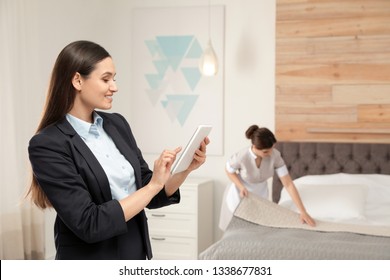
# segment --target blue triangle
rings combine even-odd
[[[158,52],[157,50],[158,48],[157,41],[153,40],[145,40],[145,43],[151,55],[153,56]]]
[[[157,36],[156,38],[158,43],[166,57],[175,57],[179,56],[183,57],[187,51],[188,48],[193,38],[193,36]]]
[[[163,79],[164,76],[166,71],[169,66],[169,62],[166,60],[154,60],[153,63],[155,66],[158,72],[161,79]]]
[[[193,36],[157,36],[156,38],[159,46],[164,55],[169,61],[172,68],[176,71],[182,60],[186,54],[189,47],[193,39]]]
[[[156,40],[145,40],[144,42],[148,49],[150,54],[154,57],[164,58],[164,55],[161,49]]]
[[[174,70],[175,71],[177,70],[182,60],[182,57],[170,57],[172,58],[168,58],[169,63]]]
[[[159,86],[162,79],[161,80],[160,75],[156,74],[145,74],[145,77],[151,89],[157,89]]]
[[[189,51],[188,52],[186,56],[186,58],[193,58],[197,59],[200,58],[203,52],[202,48],[198,40],[196,38],[194,39]]]
[[[198,97],[197,95],[190,95],[184,94],[186,95],[167,95],[167,100],[161,102],[164,108],[168,109],[169,110],[168,114],[176,113],[176,117],[180,124],[183,126],[195,104]],[[180,108],[178,112],[174,112],[173,110],[177,111],[178,106]]]
[[[192,90],[194,90],[196,87],[198,83],[201,78],[201,74],[198,68],[196,67],[189,67],[185,68],[181,68],[181,70],[187,82]]]

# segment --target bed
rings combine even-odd
[[[384,144],[279,142],[276,147],[281,153],[308,211],[317,220],[317,226],[313,228],[299,222],[299,216],[277,177],[273,177],[272,194],[272,202],[251,195],[247,198],[242,200],[221,239],[199,254],[201,260],[224,259],[283,259],[288,260],[297,259],[301,260],[334,259],[385,259],[390,260],[390,144]]]

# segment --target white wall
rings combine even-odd
[[[225,161],[233,153],[249,143],[244,134],[247,127],[254,123],[274,129],[275,93],[274,67],[275,55],[275,18],[276,0],[259,1],[255,0],[213,0],[210,5],[225,5],[225,27],[224,112],[224,156],[209,156],[205,165],[194,173],[193,176],[213,178],[214,182],[214,200],[215,240],[222,236],[218,226],[219,211],[223,191],[228,182],[224,172]],[[71,41],[82,39],[95,41],[105,47],[113,57],[117,69],[119,91],[114,100],[113,110],[122,113],[131,124],[130,114],[131,86],[130,59],[132,20],[132,8],[137,7],[152,7],[208,5],[208,0],[102,0],[56,0],[25,0],[26,12],[24,19],[30,35],[28,44],[29,52],[35,55],[34,62],[28,70],[37,78],[29,82],[30,100],[28,113],[31,117],[28,124],[30,128],[23,130],[32,134],[36,127],[42,108],[50,72],[55,59],[60,50]],[[52,225],[48,222],[47,237],[47,244],[53,246]],[[145,155],[146,160],[151,164],[157,155]],[[55,253],[52,246],[48,253]],[[27,142],[31,135],[25,136]]]

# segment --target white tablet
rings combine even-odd
[[[201,143],[204,139],[206,137],[207,137],[213,127],[210,125],[199,125],[195,132],[181,154],[180,154],[179,158],[177,158],[172,167],[171,173],[174,174],[186,170],[191,163],[192,162],[195,151],[199,148]]]

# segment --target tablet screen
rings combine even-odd
[[[199,148],[201,143],[204,139],[206,137],[207,137],[213,127],[210,125],[199,125],[195,132],[179,157],[174,163],[172,169],[171,173],[173,174],[186,170],[191,163],[192,162],[195,151]]]

